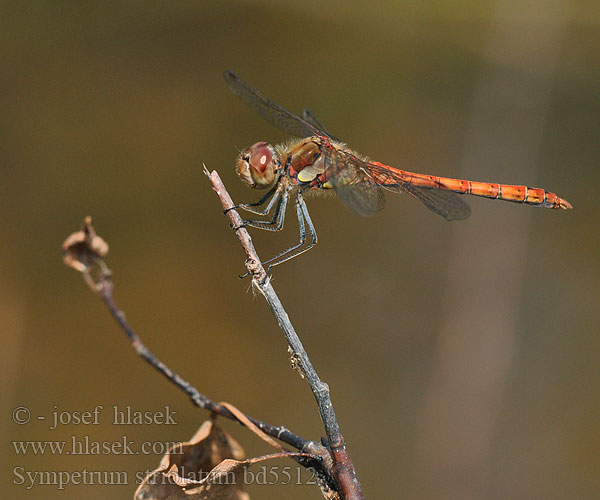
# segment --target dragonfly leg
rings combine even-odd
[[[277,255],[263,262],[263,265],[268,263],[267,274],[271,268],[289,260],[311,249],[318,242],[316,231],[310,217],[304,199],[299,191],[296,201],[297,216],[299,224],[300,238],[298,243]],[[310,242],[305,245],[306,241],[306,225],[310,234]]]
[[[296,206],[297,216],[299,224],[300,240],[297,244],[289,248],[273,257],[262,262],[262,265],[268,265],[266,269],[267,276],[271,268],[295,257],[311,249],[317,242],[317,234],[308,212],[306,205],[300,192],[299,191],[296,201]],[[307,225],[311,240],[305,247],[306,239],[306,227]],[[239,276],[241,280],[250,274],[248,272],[243,275]]]
[[[275,186],[270,190],[259,200],[257,202],[245,204],[239,204],[235,206],[225,210],[224,213],[241,208],[242,209],[257,215],[267,215],[271,210],[279,198],[281,193],[281,189],[280,186]],[[254,207],[259,207],[265,204],[265,202],[270,198],[271,198],[267,206],[263,209],[257,209]]]
[[[250,227],[271,231],[280,231],[283,227],[285,218],[285,214],[289,196],[289,192],[285,189],[281,198],[277,201],[275,213],[273,218],[271,221],[249,220],[243,220],[243,226]]]

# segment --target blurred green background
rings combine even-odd
[[[322,379],[330,384],[336,410],[367,498],[474,499],[495,498],[594,499],[600,497],[600,285],[598,194],[600,183],[600,13],[595,2],[497,0],[490,2],[345,2],[256,0],[232,2],[3,2],[0,23],[2,73],[0,98],[2,274],[0,289],[5,498],[132,498],[137,472],[157,466],[160,455],[118,455],[16,454],[11,441],[90,439],[170,442],[189,438],[207,416],[134,355],[123,335],[77,274],[61,265],[61,242],[88,214],[109,244],[117,300],[144,341],[162,359],[212,399],[228,401],[249,414],[316,440],[323,434],[310,390],[289,367],[284,340],[265,304],[237,275],[244,271],[244,255],[201,168],[218,169],[236,203],[257,199],[235,178],[235,151],[259,140],[284,141],[286,136],[265,122],[228,91],[221,74],[228,67],[293,112],[308,106],[332,132],[363,154],[401,168],[433,174],[544,187],[569,200],[576,209],[561,213],[475,198],[469,200],[474,213],[468,221],[448,223],[408,197],[389,195],[386,210],[367,220],[355,216],[336,200],[313,198],[308,204],[321,241],[315,250],[274,270],[273,282]],[[131,484],[54,487],[19,483],[19,471],[126,471]],[[178,425],[111,425],[113,405],[145,411],[171,407]],[[253,233],[259,254],[266,259],[298,238],[293,210],[283,234]],[[249,486],[253,499],[322,498],[315,486]],[[89,410],[104,405],[100,425],[49,427],[52,412]],[[253,456],[269,453],[267,446],[238,425],[222,423]],[[11,411],[19,405],[32,410],[29,425],[14,424]]]

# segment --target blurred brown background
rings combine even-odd
[[[243,253],[200,166],[218,170],[237,203],[257,198],[238,181],[233,169],[236,150],[259,140],[282,141],[287,137],[258,117],[227,89],[221,73],[229,67],[279,103],[297,112],[307,105],[338,136],[365,155],[402,168],[434,174],[545,187],[570,201],[576,209],[563,213],[473,198],[471,219],[449,224],[408,197],[389,195],[386,209],[369,220],[356,217],[335,200],[308,200],[321,241],[313,251],[274,270],[274,283],[322,378],[330,384],[339,419],[367,498],[474,499],[592,499],[600,497],[600,360],[598,190],[600,186],[600,13],[595,2],[497,0],[488,2],[344,2],[255,0],[234,2],[3,2],[0,24],[2,72],[0,99],[2,274],[0,289],[5,498],[132,498],[137,472],[156,467],[159,455],[17,455],[11,440],[92,440],[172,441],[188,439],[207,416],[136,357],[103,307],[74,272],[61,265],[60,243],[91,214],[98,232],[108,240],[118,303],[149,347],[209,397],[230,402],[252,415],[317,440],[323,433],[309,388],[289,367],[284,340],[264,302],[236,277],[243,269]],[[130,485],[32,486],[14,472],[127,471]],[[168,405],[176,412],[177,425],[111,425],[112,406],[148,411]],[[92,410],[97,404],[106,407],[99,425],[48,429],[52,412]],[[267,258],[298,238],[292,212],[284,233],[253,233],[259,253]],[[322,498],[315,486],[250,486],[252,498]],[[240,426],[224,423],[252,456],[271,452]],[[32,410],[29,425],[14,424],[11,411],[19,405]]]

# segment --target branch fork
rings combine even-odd
[[[328,385],[320,380],[273,287],[232,200],[216,171],[210,172],[204,168],[246,254],[246,267],[252,278],[253,285],[264,296],[287,340],[292,368],[308,382],[315,398],[326,435],[323,445],[296,435],[284,426],[275,426],[246,415],[228,403],[218,403],[205,396],[156,357],[142,342],[127,321],[125,315],[116,304],[113,295],[112,273],[102,258],[108,253],[108,245],[95,233],[90,217],[86,217],[82,230],[72,234],[63,243],[64,263],[82,273],[87,284],[102,300],[138,355],[151,365],[178,388],[187,394],[193,404],[212,413],[235,421],[247,427],[284,454],[302,465],[314,469],[325,498],[347,500],[364,500],[354,466],[350,458],[334,412]],[[299,451],[291,453],[271,438],[277,439]]]

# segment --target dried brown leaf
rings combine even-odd
[[[228,434],[217,426],[211,421],[205,421],[190,441],[174,447],[162,458],[159,467],[145,478],[134,494],[134,500],[161,500],[166,499],[185,488],[198,486],[209,477],[213,469],[227,459],[243,460],[245,456],[243,448]],[[243,500],[244,496],[231,496],[226,498]],[[237,486],[232,491],[242,490]]]
[[[242,490],[244,468],[254,462],[252,460],[240,461],[230,459],[226,459],[211,470],[207,477],[194,485],[188,485],[188,489],[181,489],[166,499],[168,500],[249,500],[249,495]]]
[[[85,272],[95,265],[99,264],[104,256],[109,252],[108,244],[100,237],[96,233],[91,223],[91,216],[85,218],[82,230],[73,233],[67,237],[62,246],[63,250],[63,261],[66,265],[75,269],[80,272]]]
[[[166,500],[249,500],[248,494],[242,491],[241,487],[243,483],[244,470],[252,465],[257,463],[289,456],[306,455],[299,453],[278,453],[241,461],[227,459],[217,465],[201,483],[194,487],[187,487],[167,498]]]
[[[244,460],[244,451],[235,440],[211,421],[205,421],[190,441],[171,449],[162,459],[159,467],[146,477],[134,495],[134,500],[249,500],[249,495],[243,491],[245,469],[256,463],[286,457],[313,457],[314,455],[303,453],[278,453]]]
[[[246,427],[254,433],[260,438],[279,451],[283,453],[290,452],[283,447],[276,441],[265,433],[258,427],[242,412],[234,406],[226,402],[220,402],[220,404],[226,408]]]

